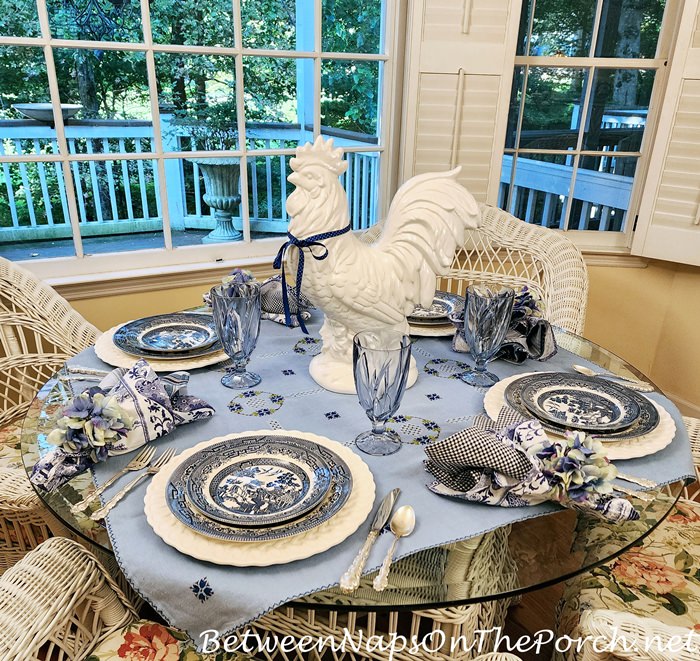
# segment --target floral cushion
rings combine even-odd
[[[255,661],[247,654],[219,652],[214,654],[204,654],[197,652],[192,642],[185,633],[177,629],[146,620],[140,620],[130,624],[108,636],[90,655],[86,661],[117,661],[121,659],[128,661]]]
[[[22,461],[20,448],[21,426],[17,424],[10,424],[0,429],[0,468],[19,469],[24,470]]]
[[[652,618],[667,625],[687,628],[700,631],[700,504],[681,500],[662,524],[641,542],[609,564],[599,567],[567,584],[560,609],[559,628],[561,634],[576,632],[580,614],[583,610],[604,609],[629,612],[642,617]],[[615,526],[597,523],[585,536],[589,545],[620,544]],[[637,524],[644,528],[648,525],[642,520]]]

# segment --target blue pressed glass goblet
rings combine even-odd
[[[235,389],[246,389],[261,382],[261,376],[246,370],[250,356],[256,345],[259,333],[261,316],[261,307],[260,284],[255,281],[245,283],[229,283],[213,287],[210,292],[214,321],[222,347],[233,363],[221,380],[224,386]]]
[[[500,348],[505,338],[510,322],[514,300],[514,290],[506,287],[497,289],[482,285],[477,284],[468,286],[465,306],[464,337],[475,363],[475,368],[460,375],[460,379],[474,386],[489,387],[500,380],[496,375],[486,370],[486,363],[493,358]]]
[[[394,453],[400,449],[401,443],[399,435],[394,431],[386,429],[386,422],[398,409],[406,387],[411,353],[411,341],[409,337],[397,331],[387,330],[370,330],[357,333],[353,340],[353,362],[355,386],[360,403],[372,422],[372,430],[361,433],[356,439],[356,446],[365,453],[382,456]]]

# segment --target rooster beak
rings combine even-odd
[[[300,181],[300,177],[299,173],[295,172],[293,172],[288,176],[287,180],[292,184],[295,186],[298,186]]]

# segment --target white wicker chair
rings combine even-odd
[[[20,423],[37,391],[66,360],[93,343],[99,332],[71,307],[69,303],[27,270],[0,257],[0,456],[0,574],[40,542],[53,534],[65,534],[65,528],[52,516],[47,513],[29,483],[19,460]]]
[[[80,661],[88,657],[101,661],[117,661],[116,651],[123,645],[127,631],[140,633],[146,629],[159,634],[159,642],[164,640],[173,648],[157,658],[208,659],[219,661],[244,661],[252,658],[242,653],[197,655],[189,641],[179,632],[150,621],[140,620],[136,611],[96,558],[82,546],[71,540],[56,537],[45,542],[28,554],[0,578],[0,658],[4,661]],[[518,661],[518,657],[510,654],[493,653],[475,657],[480,661]],[[320,635],[315,628],[311,635]],[[143,658],[150,658],[142,649]]]
[[[437,288],[463,295],[470,282],[481,282],[508,286],[518,289],[527,285],[534,296],[541,301],[545,317],[554,325],[579,334],[583,333],[588,293],[588,278],[586,265],[579,249],[560,232],[539,226],[527,224],[501,209],[481,204],[482,221],[478,229],[468,231],[466,243],[456,254],[450,272],[438,280]],[[364,241],[371,243],[379,236],[382,226],[380,222],[362,235]]]
[[[570,661],[696,661],[700,658],[700,634],[690,623],[700,621],[700,586],[694,585],[692,600],[683,619],[662,609],[664,622],[649,612],[627,612],[628,602],[621,603],[606,587],[593,586],[585,576],[569,581],[558,610],[558,632],[586,641],[580,650],[571,649],[559,657]],[[656,582],[659,595],[668,595],[668,584],[662,585],[665,573],[669,571],[672,581],[678,581],[675,564],[688,562],[700,555],[700,493],[695,483],[695,488],[686,489],[684,494],[688,504],[695,503],[685,514],[690,513],[693,519],[684,523],[664,523],[643,542],[642,552],[653,546],[655,555],[644,558],[643,562],[653,561],[645,568],[644,579],[649,581],[649,589],[653,591]],[[664,526],[676,525],[684,538],[681,543],[683,558],[679,559],[674,549],[669,549],[666,554],[668,564],[663,567],[660,552],[664,542]],[[696,475],[700,481],[700,419],[684,418],[689,434],[695,462]],[[611,608],[612,603],[616,603],[616,609]]]

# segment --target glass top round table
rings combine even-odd
[[[461,605],[514,596],[554,584],[585,572],[611,560],[636,544],[664,520],[681,494],[684,484],[678,481],[653,492],[653,497],[629,496],[640,515],[640,520],[614,524],[614,533],[603,545],[596,542],[602,520],[584,512],[565,509],[547,515],[521,521],[465,541],[444,545],[421,551],[397,561],[392,566],[392,588],[377,593],[371,587],[374,574],[364,576],[358,589],[351,594],[343,594],[337,588],[314,593],[290,604],[338,609],[379,611],[438,608]],[[63,370],[45,385],[34,400],[24,421],[22,435],[22,460],[29,475],[36,460],[52,448],[45,440],[53,417],[73,394],[75,376]],[[106,527],[88,518],[100,505],[99,500],[94,501],[84,513],[72,513],[70,507],[94,491],[92,475],[85,472],[51,493],[38,492],[45,505],[72,531],[103,551],[112,552]],[[556,330],[558,345],[616,375],[649,380],[622,359],[592,342],[562,330]],[[78,390],[93,385],[95,381],[79,385]]]

